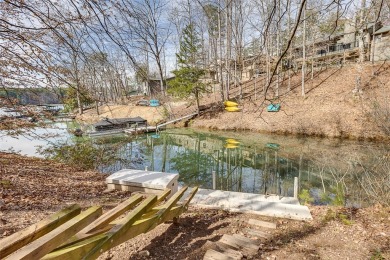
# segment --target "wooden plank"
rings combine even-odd
[[[244,256],[248,256],[253,255],[257,253],[260,247],[251,243],[248,243],[245,241],[236,236],[232,236],[226,234],[221,237],[220,242],[224,243],[232,247],[241,251],[244,255]]]
[[[100,217],[75,235],[66,241],[60,248],[64,247],[81,240],[109,231],[114,225],[109,224],[113,221],[119,216],[140,202],[143,198],[141,194],[137,194],[132,196],[127,200],[123,202],[116,207],[107,212]]]
[[[205,248],[210,249],[220,252],[236,260],[240,260],[243,258],[243,254],[240,252],[236,250],[231,249],[229,246],[223,243],[218,241],[216,242],[207,241],[205,245]]]
[[[102,213],[102,207],[95,206],[88,209],[70,220],[64,224],[29,244],[13,254],[9,255],[9,259],[38,259],[42,257],[54,249],[61,244],[68,238],[74,235],[80,230],[86,226],[92,221],[98,218]]]
[[[107,239],[107,234],[100,234],[98,235],[89,237],[78,242],[65,247],[59,248],[50,253],[51,254],[46,255],[44,259],[80,259],[86,256],[92,249],[96,247]],[[154,217],[149,219],[138,220],[121,236],[114,240],[109,240],[112,241],[110,248],[112,248],[138,235],[146,232],[152,224],[158,218]]]
[[[123,219],[119,219],[112,222],[101,230],[98,230],[93,233],[85,234],[84,236],[80,236],[77,240],[72,241],[68,240],[66,244],[56,248],[56,251],[65,248],[69,247],[78,243],[82,243],[82,241],[86,240],[101,234],[108,231],[114,226],[119,224],[123,224]],[[171,220],[182,213],[182,206],[176,206],[171,209],[169,213],[166,217],[166,221]],[[155,214],[150,216],[146,216],[146,214],[144,214],[141,219],[136,221],[132,226],[131,229],[136,228],[138,224],[139,225],[143,224],[145,221],[149,221],[152,217],[156,218]],[[135,236],[146,232],[148,230],[146,230],[142,232],[133,236]]]
[[[276,229],[276,223],[273,223],[259,220],[253,219],[249,219],[248,222],[248,224],[253,225],[260,227],[263,227],[272,229]]]
[[[152,229],[156,226],[166,221],[170,211],[176,204],[184,194],[188,187],[186,186],[184,187],[173,195],[162,207],[156,214],[158,221],[154,223],[153,224],[150,228],[151,229]]]
[[[0,254],[1,258],[2,258],[12,253],[31,242],[39,238],[53,230],[67,221],[80,213],[81,209],[79,205],[74,204],[62,210],[35,224],[28,227],[5,238],[0,241]]]
[[[231,257],[217,251],[212,249],[209,249],[204,256],[203,260],[235,260],[235,259]]]
[[[75,259],[81,259],[89,252],[98,244],[106,238],[106,234],[101,234],[93,236],[73,244],[65,247],[57,248],[53,251],[41,258],[43,260],[52,260]]]
[[[172,191],[171,190],[171,189],[168,188],[166,189],[158,196],[157,200],[156,205],[159,203],[160,203],[167,198],[168,194],[169,196]]]
[[[81,240],[67,246],[59,248],[49,254],[45,256],[45,259],[79,259],[83,257],[90,251],[106,240],[107,240],[107,235],[103,234],[98,234],[98,235],[86,237]],[[114,239],[110,239],[111,243],[110,248],[112,248],[140,234],[147,232],[153,224],[159,221],[158,215],[156,214],[147,217],[146,218],[147,214],[143,214],[141,219],[137,220],[126,230],[121,235]],[[180,215],[183,211],[183,206],[182,205],[178,206],[174,206],[170,208],[169,213],[165,215],[164,220],[169,220]],[[114,224],[118,226],[125,224],[126,220],[121,218],[120,220],[116,220],[110,223],[110,225]],[[87,256],[92,259],[95,256]]]
[[[184,201],[183,204],[184,209],[187,210],[190,202],[193,198],[197,192],[198,191],[198,187],[194,187],[191,191],[190,193]]]
[[[188,115],[175,119],[172,120],[158,125],[156,127],[157,131],[160,127],[162,127],[169,124],[177,122],[181,120],[193,117],[197,115],[197,113],[193,113],[193,114]]]
[[[235,234],[233,234],[233,237],[240,240],[249,247],[253,248],[257,250],[259,249],[259,243],[260,245],[259,241],[252,239],[246,237],[241,235]]]
[[[94,232],[100,229],[101,229],[109,223],[133,207],[137,204],[143,199],[142,195],[138,194],[131,196],[131,197],[114,208],[110,210],[104,214],[95,221],[79,232],[79,234],[90,233]]]
[[[124,218],[124,224],[119,224],[115,226],[107,233],[107,237],[96,246],[86,255],[84,259],[95,259],[102,253],[112,248],[115,240],[124,235],[128,229],[132,226],[135,221],[139,218],[151,207],[152,207],[157,200],[157,195],[152,195],[145,200]]]
[[[268,238],[272,236],[270,234],[263,231],[251,229],[244,229],[244,233],[245,232],[250,235],[258,238]]]

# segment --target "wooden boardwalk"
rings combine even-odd
[[[166,125],[174,123],[182,120],[191,118],[199,114],[197,113],[193,113],[176,119],[171,120],[161,124],[159,124],[156,126],[156,130],[158,130],[162,127],[166,126]]]

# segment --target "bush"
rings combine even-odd
[[[44,158],[52,159],[56,161],[64,163],[77,168],[81,170],[95,170],[102,166],[114,161],[119,160],[117,149],[118,146],[112,145],[98,145],[94,144],[91,140],[82,140],[72,144],[64,143],[40,150],[40,153],[46,157]]]

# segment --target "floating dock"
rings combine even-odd
[[[285,197],[274,195],[267,195],[247,193],[205,189],[199,189],[197,193],[191,202],[193,206],[202,208],[221,209],[233,212],[237,212],[248,213],[266,216],[299,220],[311,220],[312,218],[309,208],[306,206],[301,206],[297,198],[291,197]]]

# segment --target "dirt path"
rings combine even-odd
[[[247,220],[253,218],[277,223],[278,228],[272,231],[262,230],[271,234],[268,239],[262,239],[259,252],[251,258],[256,259],[370,259],[390,259],[390,208],[375,206],[364,209],[349,209],[320,206],[322,207],[310,206],[314,220],[310,222],[306,222],[269,218],[246,214],[230,213],[223,211],[197,209],[192,207],[180,219],[179,224],[167,223],[159,226],[150,232],[139,236],[102,255],[99,259],[201,259],[210,246],[210,241],[217,241],[225,234],[238,234],[247,236],[244,230],[249,227]],[[78,203],[84,207],[96,204],[102,205],[106,211],[129,196],[127,192],[115,192],[105,193],[105,175],[94,172],[82,172],[72,167],[46,160],[5,153],[0,153],[0,238],[7,236],[40,220],[71,203]]]

